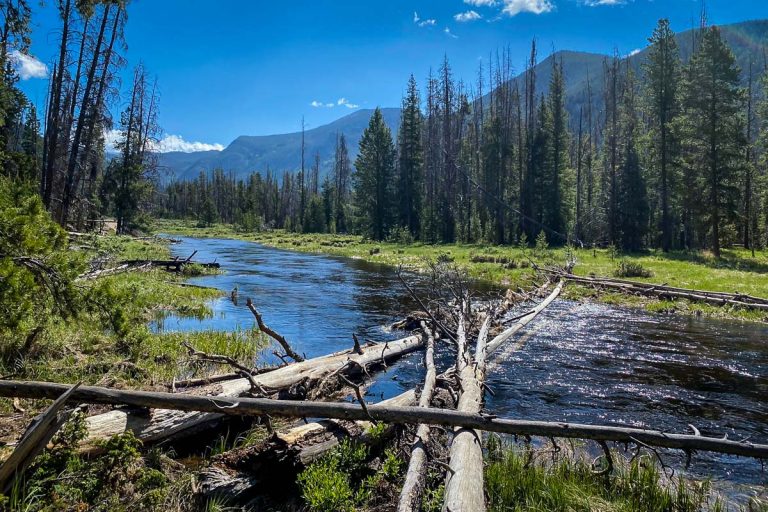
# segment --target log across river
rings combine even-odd
[[[595,304],[580,304],[559,300],[490,357],[486,381],[496,395],[486,394],[486,410],[503,417],[654,428],[688,434],[691,423],[705,435],[726,435],[735,441],[751,435],[752,442],[768,442],[768,327],[760,324],[647,314]],[[288,252],[241,241],[186,238],[172,248],[181,258],[198,249],[197,259],[220,262],[226,274],[192,279],[191,283],[214,286],[228,292],[237,286],[240,297],[251,297],[271,327],[289,339],[296,351],[314,357],[351,347],[352,331],[364,338],[380,341],[399,338],[402,334],[381,328],[416,307],[399,285],[393,269],[356,260]],[[716,454],[699,453],[688,472],[698,477],[712,477],[727,493],[737,494],[740,484],[764,484],[767,478],[758,461]],[[242,302],[236,307],[228,297],[214,301],[212,318],[200,320],[171,317],[156,320],[154,329],[177,330],[250,328],[254,318]],[[375,402],[423,385],[423,352],[416,352],[404,358],[387,372],[378,374],[367,401]],[[438,373],[454,361],[441,344],[435,354]],[[684,465],[685,454],[670,454],[666,459]],[[510,315],[526,312],[521,308]]]

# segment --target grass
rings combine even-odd
[[[172,220],[157,220],[156,232],[201,237],[232,238],[257,242],[268,246],[296,251],[349,257],[382,264],[407,266],[414,269],[423,268],[425,258],[434,259],[441,255],[446,255],[467,270],[473,276],[502,286],[515,288],[529,286],[534,276],[530,264],[564,263],[570,249],[525,249],[511,246],[463,245],[456,244],[434,245],[419,243],[410,244],[364,241],[359,236],[330,234],[297,234],[278,230],[258,233],[240,233],[228,225],[219,224],[199,229],[194,221]],[[612,276],[623,265],[642,270],[647,277],[635,277],[639,281],[712,291],[739,292],[768,298],[768,252],[760,251],[753,258],[749,251],[741,249],[724,250],[720,260],[705,252],[679,252],[665,253],[655,250],[637,254],[619,254],[609,249],[571,249],[578,262],[574,271],[578,275]],[[673,304],[655,299],[608,292],[598,292],[582,286],[572,285],[566,288],[565,297],[573,299],[589,299],[611,304],[645,308],[652,311],[662,311],[696,315],[762,321],[767,319],[765,313],[677,301]]]
[[[591,461],[583,455],[556,453],[551,446],[537,449],[518,444],[503,446],[492,436],[489,440],[488,461],[485,472],[489,512],[531,512],[535,511],[566,512],[688,512],[732,510],[712,490],[709,482],[698,482],[679,477],[668,478],[650,454],[644,454],[629,462],[621,453],[614,454],[615,468],[610,475],[595,474]],[[753,498],[744,508],[736,509],[752,512],[766,512],[768,505]]]
[[[244,363],[252,363],[258,353],[266,344],[264,337],[254,329],[231,332],[211,331],[157,333],[150,330],[149,323],[171,314],[201,318],[211,315],[208,302],[222,294],[214,289],[178,286],[187,277],[157,269],[147,271],[123,273],[81,283],[82,287],[98,287],[92,304],[76,317],[63,321],[47,323],[28,352],[24,355],[11,353],[0,359],[0,373],[10,378],[103,385],[144,389],[165,389],[174,377],[192,378],[231,370],[190,360],[181,342],[187,341],[200,351],[228,355]],[[124,259],[167,259],[171,256],[168,244],[155,240],[139,240],[128,237],[106,236],[78,240],[77,245],[91,258],[101,258],[107,268]],[[22,401],[21,406],[31,412],[45,405],[45,401]],[[0,400],[0,413],[10,413],[13,405],[7,400]],[[24,340],[14,340],[8,346],[20,346]],[[118,308],[111,307],[116,300]]]

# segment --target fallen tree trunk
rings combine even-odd
[[[205,496],[224,496],[229,500],[243,502],[252,497],[258,489],[285,488],[285,482],[293,480],[297,474],[314,461],[328,453],[344,439],[352,439],[357,443],[383,442],[395,432],[392,426],[372,437],[368,431],[374,424],[367,420],[350,421],[325,420],[296,426],[275,434],[261,445],[232,451],[218,456],[212,465],[199,473],[200,493]],[[406,406],[415,403],[416,395],[413,389],[392,398],[379,402],[379,406]]]
[[[400,496],[397,511],[402,512],[420,511],[426,471],[427,447],[431,428],[425,424],[419,424],[417,428],[411,451],[408,467]],[[421,322],[422,329],[427,339],[425,358],[426,375],[419,401],[419,407],[427,408],[431,406],[436,384],[436,369],[434,361],[434,355],[435,337],[432,331],[428,329],[425,323]]]
[[[653,296],[664,299],[683,299],[720,306],[729,305],[749,309],[768,311],[768,299],[764,299],[741,294],[734,294],[722,292],[713,292],[689,289],[671,287],[664,285],[657,285],[639,282],[615,279],[584,277],[566,273],[548,270],[553,273],[571,281],[582,284],[603,288],[616,289],[624,292],[638,295]]]
[[[137,265],[149,265],[155,267],[164,267],[167,271],[172,269],[177,272],[181,270],[184,265],[195,265],[207,268],[219,269],[221,265],[217,262],[197,262],[178,259],[176,260],[127,260],[120,262],[120,264]]]
[[[505,434],[612,441],[627,443],[640,443],[651,446],[694,451],[708,451],[768,460],[768,444],[762,444],[696,435],[667,433],[655,430],[626,427],[513,419],[501,419],[488,415],[464,413],[459,411],[433,408],[369,405],[366,410],[356,404],[256,398],[238,398],[219,396],[199,396],[158,392],[130,391],[91,386],[81,386],[71,394],[71,401],[131,406],[145,408],[157,407],[169,410],[201,412],[235,416],[259,416],[270,415],[299,418],[313,417],[352,420],[372,420],[400,424],[425,424],[467,428]],[[55,399],[70,389],[69,385],[44,382],[6,381],[0,380],[0,396],[39,399]]]
[[[103,269],[95,270],[82,274],[75,279],[78,281],[92,280],[131,271],[139,271],[148,269],[152,266],[149,263],[145,264],[133,265],[126,263],[124,263],[117,266]]]
[[[419,348],[423,343],[420,336],[412,336],[383,344],[371,344],[364,347],[362,355],[347,351],[291,364],[263,374],[253,376],[253,380],[259,385],[271,392],[277,392],[297,386],[307,389],[312,385],[321,381],[333,374],[352,374],[357,373],[370,366],[388,362]],[[214,410],[210,411],[182,412],[171,410],[164,410],[162,404],[154,405],[137,405],[141,407],[159,407],[150,414],[140,411],[115,410],[87,418],[89,435],[86,443],[91,444],[96,440],[107,438],[131,429],[138,438],[146,443],[157,442],[193,428],[201,428],[222,418],[222,414]],[[222,382],[196,390],[197,393],[224,397],[236,397],[252,391],[250,379],[240,378]],[[210,399],[215,397],[209,396],[202,398]]]
[[[46,446],[50,440],[65,422],[69,415],[59,415],[59,413],[80,385],[76,384],[63,393],[48,407],[46,411],[32,422],[12,453],[0,466],[0,491],[6,492],[14,476],[21,475],[34,459]]]
[[[447,471],[443,505],[443,511],[460,512],[481,512],[486,509],[485,504],[483,469],[482,436],[478,430],[459,426],[454,431],[449,453],[449,466]],[[483,388],[485,377],[487,341],[491,315],[486,316],[477,339],[475,358],[470,357],[463,330],[463,314],[459,322],[460,337],[459,350],[457,356],[457,368],[461,391],[457,408],[459,412],[476,415],[482,410]]]

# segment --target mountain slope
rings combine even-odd
[[[301,132],[264,136],[240,136],[223,150],[193,153],[165,153],[159,155],[159,164],[170,171],[169,179],[184,180],[193,179],[201,172],[219,168],[243,178],[253,171],[264,171],[268,167],[275,171],[296,170],[300,167]],[[546,93],[552,75],[553,59],[562,60],[566,83],[566,104],[572,129],[577,129],[580,110],[588,107],[590,86],[595,123],[602,108],[605,75],[604,66],[610,56],[576,51],[558,51],[535,66],[537,97]],[[331,169],[337,133],[343,133],[347,137],[350,156],[354,160],[358,152],[358,143],[372,113],[371,109],[360,109],[331,123],[305,132],[306,151],[305,164],[307,168],[311,167],[316,152],[320,153],[322,173]],[[744,81],[751,59],[755,67],[755,76],[762,74],[768,49],[768,20],[755,20],[720,27],[723,35],[731,47],[743,72]],[[683,59],[687,61],[692,53],[694,30],[678,33],[677,38]],[[642,80],[642,66],[648,56],[648,47],[625,59]],[[395,137],[399,122],[400,109],[385,107],[382,112]],[[513,79],[523,92],[526,72]],[[649,35],[654,27],[648,27]],[[485,96],[484,105],[489,106]]]
[[[169,179],[184,180],[194,179],[202,170],[206,172],[215,169],[222,169],[227,172],[232,172],[238,177],[243,177],[254,171],[264,171],[268,167],[274,171],[299,170],[301,161],[301,132],[263,136],[241,136],[236,139],[223,150],[183,154],[167,153],[159,155],[159,163],[172,173]],[[332,167],[337,134],[346,135],[351,159],[357,157],[359,141],[374,110],[368,109],[360,109],[329,124],[305,131],[305,165],[308,170],[313,164],[316,152],[320,154],[322,171],[326,171]],[[396,108],[383,108],[382,113],[385,121],[395,136],[399,125],[400,110]]]

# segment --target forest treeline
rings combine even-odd
[[[45,112],[40,113],[17,86],[19,77],[14,65],[19,54],[26,55],[30,46],[32,11],[29,0],[2,0],[0,4],[2,27],[0,55],[0,154],[3,175],[15,185],[38,193],[45,207],[60,225],[77,229],[92,229],[106,216],[115,217],[121,232],[136,227],[142,212],[149,209],[155,171],[153,145],[159,132],[157,121],[158,94],[155,83],[141,65],[136,67],[125,91],[121,91],[121,71],[127,66],[122,54],[126,47],[124,29],[127,17],[125,0],[58,0],[54,3],[60,16],[56,57],[51,69]],[[106,159],[106,145],[111,142],[118,154]],[[115,105],[123,109],[118,119],[113,119],[111,113]],[[115,134],[114,140],[106,140],[109,133]]]
[[[356,162],[350,162],[347,140],[338,136],[332,171],[321,180],[317,154],[312,165],[305,165],[303,146],[300,172],[278,174],[269,170],[240,181],[222,171],[201,174],[196,181],[170,183],[157,198],[161,215],[233,223],[245,230],[275,227],[304,232],[351,232],[377,239],[420,240],[430,243],[527,243],[544,232],[551,244],[613,245],[627,251],[658,247],[665,250],[710,248],[717,256],[723,246],[765,247],[768,235],[767,150],[768,142],[768,79],[764,55],[755,55],[748,69],[742,70],[717,26],[696,30],[692,57],[685,63],[668,20],[661,19],[652,34],[647,60],[638,73],[621,57],[605,58],[602,84],[588,84],[588,98],[575,120],[566,111],[566,79],[562,62],[555,58],[546,94],[537,95],[537,48],[534,40],[523,81],[513,80],[511,56],[504,51],[485,69],[481,66],[471,90],[453,77],[447,58],[437,73],[428,75],[424,97],[411,76],[403,102],[399,131],[392,134],[376,110],[362,138]]]

